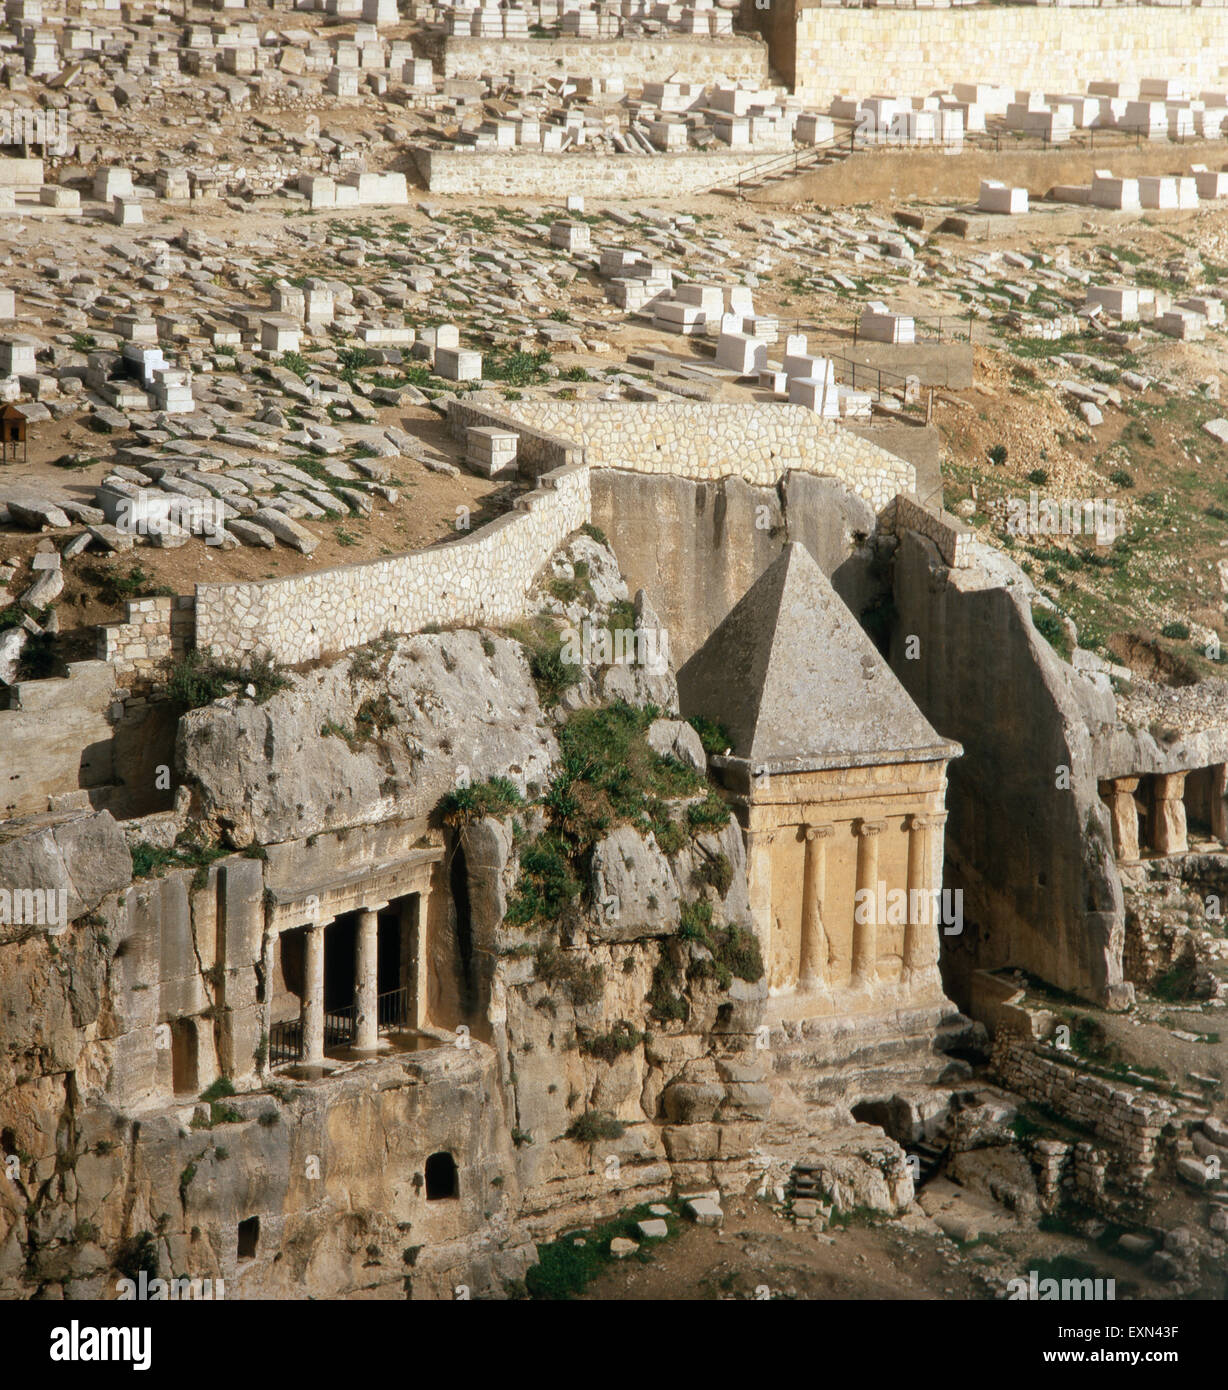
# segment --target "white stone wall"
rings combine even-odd
[[[478,78],[484,73],[507,74],[515,73],[557,78],[569,73],[598,78],[621,77],[629,90],[638,90],[646,82],[674,79],[704,83],[720,78],[764,85],[770,80],[767,46],[756,37],[663,36],[652,39],[589,40],[574,38],[517,40],[453,36],[444,41],[442,66],[444,78]]]
[[[197,585],[196,592],[196,647],[226,661],[240,662],[254,654],[267,655],[280,664],[294,664],[362,645],[389,630],[399,633],[419,631],[430,625],[491,625],[509,622],[521,615],[525,593],[554,550],[592,515],[588,467],[581,465],[543,475],[536,490],[519,499],[515,510],[463,538],[414,553],[263,582]]]
[[[1184,79],[1196,88],[1222,89],[1221,67],[1228,44],[1228,8],[1115,6],[1111,9],[1011,5],[937,10],[888,8],[858,9],[816,7],[801,10],[796,24],[795,91],[808,105],[825,106],[835,94],[876,92],[918,94],[949,88],[954,82],[979,82],[1046,91],[1083,91],[1091,80]]]
[[[735,182],[754,167],[779,156],[779,151],[754,150],[738,155],[695,151],[653,156],[567,153],[550,154],[504,150],[494,153],[461,150],[412,150],[420,176],[430,192],[486,197],[500,196],[562,199],[574,193],[613,198],[665,198]]]
[[[908,462],[799,405],[686,402],[673,403],[526,401],[498,403],[498,413],[546,433],[572,439],[585,448],[589,465],[705,481],[737,476],[754,485],[774,486],[790,470],[834,477],[879,510],[899,493],[915,491],[915,469]]]

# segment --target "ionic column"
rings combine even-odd
[[[908,839],[907,880],[908,912],[903,945],[903,964],[905,971],[921,971],[934,964],[937,958],[937,928],[932,870],[933,860],[930,843],[931,820],[927,816],[914,814],[907,819]]]
[[[313,923],[306,928],[304,987],[302,1013],[303,1062],[320,1065],[324,1059],[324,940],[325,924]]]
[[[1153,799],[1151,811],[1151,843],[1156,852],[1163,855],[1185,853],[1188,849],[1186,814],[1183,799],[1185,772],[1169,774],[1157,774],[1153,780]]]
[[[828,986],[829,944],[822,919],[822,909],[826,888],[826,842],[833,832],[831,825],[808,825],[805,830],[805,849],[803,909],[799,973],[799,986],[804,990],[822,989]]]
[[[1109,808],[1114,852],[1118,861],[1133,861],[1139,858],[1138,814],[1135,796],[1139,782],[1138,777],[1112,779],[1101,784],[1101,796]]]
[[[877,975],[878,837],[885,823],[860,821],[855,828],[858,841],[852,953],[852,982],[855,987],[873,985]]]
[[[1211,767],[1210,819],[1212,835],[1222,842],[1228,842],[1228,764],[1218,764]]]
[[[355,957],[355,1003],[356,1007],[355,1048],[361,1051],[374,1051],[378,1045],[377,997],[378,993],[378,912],[372,908],[364,908],[358,916]]]

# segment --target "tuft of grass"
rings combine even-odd
[[[254,658],[249,665],[242,667],[218,662],[196,651],[191,651],[183,662],[176,664],[172,669],[167,688],[168,697],[185,711],[205,706],[233,691],[234,687],[254,686],[256,703],[263,703],[290,683],[267,657]]]
[[[494,777],[485,782],[455,789],[445,795],[440,804],[444,824],[459,827],[487,817],[499,818],[522,806],[524,801],[514,784],[505,777]]]

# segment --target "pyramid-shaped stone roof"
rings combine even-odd
[[[731,756],[748,761],[756,769],[799,770],[933,760],[960,755],[960,746],[937,735],[803,544],[792,542],[746,593],[677,675],[683,713],[704,715],[721,723],[731,736]]]

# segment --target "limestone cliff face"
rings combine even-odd
[[[971,569],[948,569],[930,542],[910,531],[902,539],[895,561],[894,593],[898,615],[892,642],[892,667],[937,730],[963,744],[964,754],[949,770],[947,853],[952,886],[964,889],[964,936],[947,941],[948,982],[958,1002],[966,1002],[965,981],[969,970],[1010,964],[1026,968],[1054,984],[1109,1004],[1123,1004],[1131,994],[1122,974],[1124,927],[1122,888],[1113,861],[1108,813],[1098,793],[1093,733],[1114,718],[1114,696],[1062,661],[1035,629],[1030,614],[1031,585],[1011,561],[981,547]]]
[[[726,928],[751,934],[742,837],[734,821],[666,856],[651,835],[618,826],[593,848],[584,906],[560,924],[558,935],[540,929],[527,932],[505,922],[506,904],[520,869],[512,825],[490,818],[466,828],[463,836],[480,938],[490,953],[492,1035],[517,1139],[516,1166],[526,1220],[537,1231],[594,1205],[604,1212],[664,1194],[674,1185],[737,1185],[747,1181],[750,1153],[771,1107],[766,1054],[754,1049],[768,991],[760,968],[729,969],[722,958]],[[692,934],[679,935],[679,916],[709,924]]]

